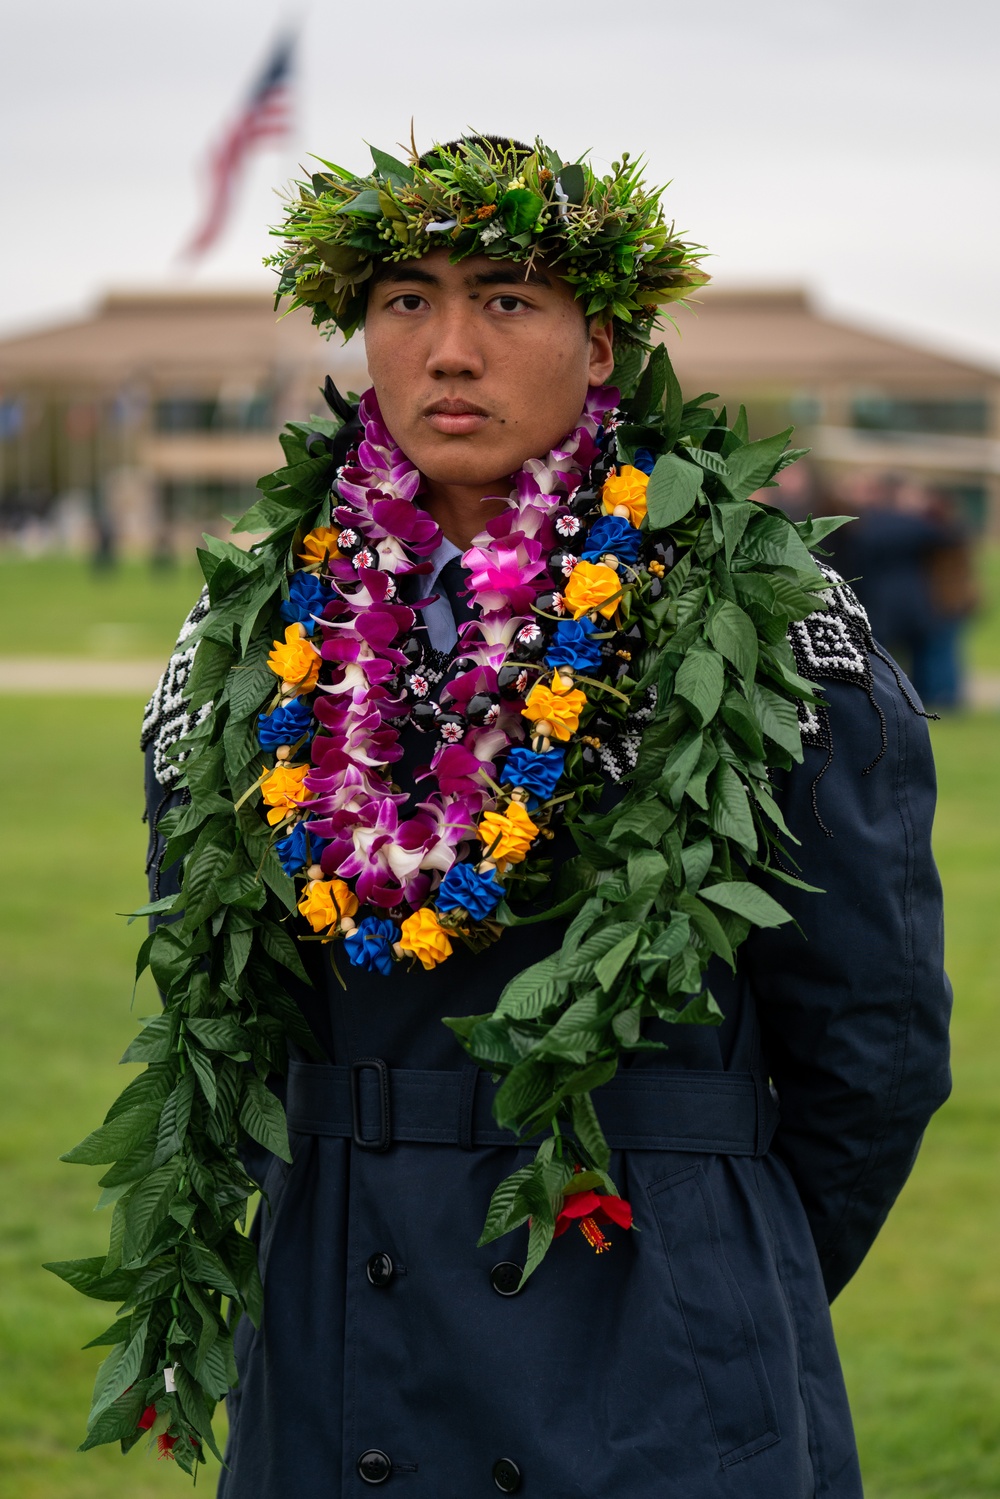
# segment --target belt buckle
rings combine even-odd
[[[387,1151],[391,1143],[389,1072],[387,1064],[380,1058],[369,1057],[355,1060],[350,1067],[350,1085],[353,1141],[358,1147],[378,1153]],[[379,1083],[379,1134],[374,1137],[364,1135],[361,1130],[362,1120],[360,1089],[360,1073],[365,1070],[371,1070],[377,1075]]]

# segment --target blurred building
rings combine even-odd
[[[77,549],[122,550],[164,556],[189,545],[204,530],[226,531],[224,516],[235,517],[253,501],[255,481],[282,461],[275,436],[285,422],[325,408],[318,389],[329,372],[345,390],[365,388],[364,348],[347,350],[318,336],[304,312],[279,320],[267,296],[253,293],[109,294],[89,318],[0,341],[0,526],[26,546],[55,544]]]
[[[862,472],[905,475],[957,499],[975,530],[1000,534],[1000,369],[952,357],[821,315],[804,290],[790,289],[707,290],[696,307],[681,309],[676,316],[678,334],[668,331],[665,338],[685,393],[718,392],[733,414],[741,401],[747,406],[752,435],[760,436],[795,425],[794,445],[809,447],[827,485],[843,490],[842,481]]]
[[[251,501],[255,479],[281,462],[275,436],[284,422],[323,408],[317,389],[329,372],[344,391],[365,387],[363,343],[344,347],[320,338],[303,311],[278,320],[267,295],[206,293],[110,294],[89,318],[0,341],[0,527],[23,546],[57,545],[108,552],[116,548],[160,557],[185,548],[205,529],[220,530]],[[974,523],[1000,533],[1000,372],[828,319],[818,313],[802,290],[712,290],[695,309],[682,309],[666,338],[686,392],[715,391],[733,407],[743,400],[757,435],[795,424],[797,444],[811,447],[829,482],[858,471],[907,472],[959,498]]]

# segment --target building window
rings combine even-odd
[[[886,434],[985,435],[989,429],[989,404],[985,398],[943,399],[908,398],[869,394],[855,397],[851,409],[851,425],[859,431]]]
[[[155,402],[153,415],[155,431],[162,433],[231,433],[269,431],[274,427],[274,402],[270,394],[255,392],[230,395],[208,396],[178,395],[162,397]]]

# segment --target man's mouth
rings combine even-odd
[[[428,406],[423,413],[424,419],[436,430],[447,435],[469,435],[478,431],[489,421],[490,416],[487,411],[473,403],[459,398],[441,398]]]

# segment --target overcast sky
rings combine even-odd
[[[35,0],[6,8],[0,40],[0,334],[83,311],[106,287],[269,283],[259,264],[278,205],[272,193],[312,151],[357,169],[366,167],[365,139],[389,149],[408,137],[411,114],[420,146],[468,127],[545,138],[568,158],[589,147],[601,163],[626,150],[646,152],[652,179],[672,182],[666,202],[678,225],[713,251],[712,271],[720,282],[797,282],[811,287],[829,310],[1000,363],[1000,183],[1000,5],[987,0],[715,0],[700,7],[675,0],[492,0],[476,6],[425,0],[287,6],[279,0],[85,0]],[[233,114],[282,23],[297,16],[301,24],[297,130],[292,147],[262,153],[246,179],[225,240],[193,275],[176,269],[176,254],[198,219],[205,152]]]

